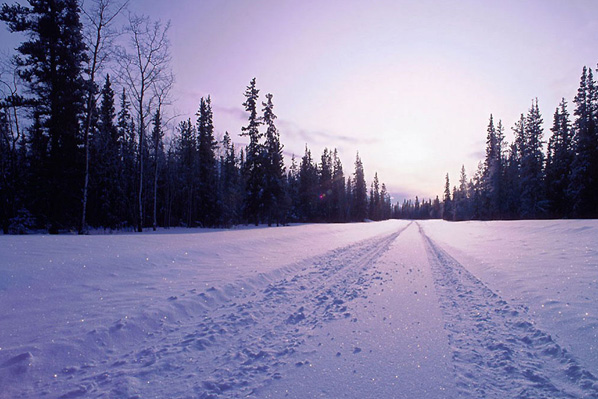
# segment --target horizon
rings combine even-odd
[[[145,2],[130,2],[128,11],[171,22],[169,34],[175,82],[171,115],[178,115],[177,121],[195,116],[200,97],[211,96],[214,109],[214,126],[218,138],[228,131],[235,143],[247,143],[239,134],[247,121],[242,105],[244,91],[251,78],[256,77],[261,102],[267,93],[273,93],[274,108],[288,167],[292,153],[300,160],[306,144],[317,161],[325,147],[338,150],[345,169],[351,172],[357,151],[364,164],[367,182],[371,182],[376,171],[396,202],[414,198],[431,199],[442,195],[445,173],[449,174],[453,186],[463,164],[470,179],[483,158],[489,115],[503,122],[507,140],[512,141],[511,128],[521,114],[527,112],[534,98],[538,98],[544,121],[544,140],[548,141],[553,111],[563,97],[568,101],[570,111],[583,66],[596,67],[596,46],[582,39],[598,35],[598,25],[591,18],[598,9],[598,4],[591,1],[560,2],[556,1],[506,2],[495,4],[462,1],[449,5],[428,1],[416,3],[383,1],[367,5],[351,1],[283,3],[269,0],[256,3],[177,1],[177,7],[153,0]],[[18,42],[17,35],[8,40],[10,33],[5,28],[0,35],[6,51]]]

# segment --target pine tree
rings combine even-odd
[[[214,137],[213,115],[210,96],[205,99],[201,97],[200,106],[197,115],[197,145],[198,151],[197,172],[198,176],[197,193],[196,192],[199,209],[197,213],[200,224],[205,227],[212,227],[216,225],[220,217],[219,214],[217,192],[217,167],[215,151],[217,146],[217,142]]]
[[[360,222],[364,221],[367,216],[368,207],[367,192],[367,188],[363,166],[359,153],[357,153],[355,163],[355,168],[353,181],[352,202],[353,200],[352,215],[352,220]]]
[[[331,152],[325,147],[321,157],[321,162],[318,169],[319,191],[319,200],[318,204],[319,212],[319,219],[324,222],[330,222],[332,218],[332,211],[333,207],[332,196],[332,175],[333,173],[332,156]]]
[[[164,133],[162,125],[162,119],[160,107],[158,107],[153,118],[153,127],[150,139],[151,139],[152,147],[151,157],[153,169],[153,194],[152,225],[153,231],[156,231],[158,224],[158,193],[160,170],[163,166],[165,162],[164,143],[163,144]]]
[[[285,215],[290,206],[285,195],[285,171],[283,153],[283,147],[280,142],[280,138],[278,130],[275,125],[276,116],[273,111],[272,94],[266,94],[267,101],[262,103],[263,107],[263,123],[266,127],[263,162],[264,168],[264,193],[263,197],[266,221],[270,227],[272,223],[280,224],[285,222]]]
[[[220,195],[221,207],[220,225],[226,227],[230,227],[240,222],[241,200],[241,178],[234,144],[231,140],[229,133],[226,131],[222,141],[222,148],[224,153],[221,158],[220,163],[220,187],[219,191]]]
[[[107,75],[101,93],[101,100],[100,107],[97,113],[97,122],[92,122],[90,130],[90,153],[89,222],[96,227],[108,227],[112,229],[117,229],[124,216],[121,212],[124,207],[124,192],[121,184],[123,164],[120,155],[120,149],[119,130],[114,123],[116,116],[114,101],[114,96],[109,75]]]
[[[542,120],[537,100],[536,98],[528,112],[525,122],[525,144],[521,154],[521,216],[524,218],[535,218],[546,214],[546,203],[544,191],[544,178],[543,174],[544,166],[544,155],[542,149],[543,144],[542,137],[543,137]]]
[[[299,199],[300,219],[303,221],[315,221],[317,216],[317,201],[319,197],[318,170],[316,166],[314,165],[310,150],[306,146],[304,155],[300,164],[299,177]]]
[[[244,94],[246,99],[243,105],[249,114],[247,126],[242,128],[241,136],[248,136],[250,141],[245,152],[245,161],[243,174],[245,179],[245,216],[247,220],[257,225],[261,219],[264,211],[263,207],[264,177],[263,153],[264,151],[261,141],[263,135],[259,130],[261,123],[260,119],[257,114],[257,106],[259,91],[256,87],[256,80],[254,77],[251,81]]]
[[[451,198],[450,184],[448,172],[446,175],[443,202],[443,220],[454,220],[454,209],[453,202]]]
[[[551,214],[557,217],[563,217],[570,213],[569,207],[571,202],[568,189],[570,184],[570,176],[574,155],[570,120],[565,99],[563,98],[560,104],[556,109],[554,115],[552,131],[552,135],[549,140],[546,167],[546,186],[547,198],[550,204]]]
[[[87,58],[82,33],[82,26],[79,19],[79,8],[77,0],[29,0],[29,6],[14,5],[10,6],[3,4],[0,19],[6,22],[11,32],[24,32],[28,38],[16,49],[21,55],[16,58],[20,76],[26,83],[35,103],[34,113],[39,119],[40,133],[48,136],[47,180],[38,175],[37,180],[42,184],[41,191],[48,194],[48,202],[38,202],[43,207],[36,210],[39,214],[48,216],[49,231],[54,234],[60,229],[77,227],[78,223],[75,210],[80,208],[80,190],[83,179],[82,156],[79,146],[81,142],[79,121],[84,109],[85,82],[82,76],[83,68]]]
[[[344,174],[343,173],[343,167],[336,148],[335,148],[332,155],[333,166],[332,189],[332,205],[333,221],[338,222],[343,222],[347,220],[347,199]]]
[[[571,178],[568,190],[572,200],[572,212],[575,217],[598,217],[598,106],[598,89],[594,80],[591,68],[584,67],[577,95],[574,100],[576,107],[574,113],[576,117],[574,124],[574,134],[573,141],[575,157],[572,163]]]

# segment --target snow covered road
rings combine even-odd
[[[576,346],[558,335],[564,327],[535,321],[542,316],[529,310],[523,294],[514,299],[502,297],[500,288],[509,278],[508,270],[495,279],[480,266],[479,248],[488,245],[465,234],[480,228],[478,224],[390,221],[382,223],[343,225],[308,225],[283,228],[177,234],[156,234],[79,237],[0,237],[0,398],[162,398],[311,397],[382,398],[598,398],[598,384],[593,363],[569,348],[596,345],[595,336],[588,332]],[[577,266],[578,285],[598,277],[598,264],[595,268]],[[576,308],[594,307],[598,294],[590,290]],[[458,232],[478,246],[474,249],[456,247],[461,241],[449,232]],[[534,279],[518,279],[518,287],[534,286]],[[581,231],[577,241],[594,232],[595,224]],[[554,243],[548,232],[544,243]],[[520,229],[537,229],[513,224]]]

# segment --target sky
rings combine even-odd
[[[563,96],[571,103],[584,65],[595,67],[598,60],[598,4],[595,0],[543,1],[422,1],[380,0],[364,1],[342,0],[314,1],[259,0],[253,1],[212,0],[130,0],[129,11],[172,22],[169,34],[176,83],[173,92],[173,109],[180,119],[194,117],[201,97],[211,95],[216,133],[221,136],[227,130],[239,144],[246,141],[237,135],[248,121],[242,107],[244,90],[254,76],[263,102],[267,93],[272,93],[277,121],[288,162],[293,153],[300,159],[307,144],[317,161],[325,148],[338,148],[346,173],[353,173],[355,156],[359,150],[369,183],[376,171],[397,202],[412,197],[428,198],[443,194],[444,175],[448,172],[454,185],[462,164],[470,177],[484,155],[486,130],[490,113],[505,125],[509,142],[512,137],[510,129],[521,113],[525,113],[537,96],[544,119],[545,140],[549,137],[554,110]]]

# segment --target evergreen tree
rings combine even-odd
[[[336,148],[335,147],[332,158],[333,164],[332,189],[332,195],[331,199],[332,203],[332,207],[333,221],[338,222],[343,222],[347,220],[347,199],[344,174],[343,173],[343,167]]]
[[[454,220],[454,209],[453,202],[451,199],[450,182],[448,172],[446,175],[443,202],[443,216],[442,216],[444,220]]]
[[[362,161],[357,152],[355,163],[355,167],[353,183],[352,198],[353,203],[352,212],[352,220],[360,222],[364,221],[367,216],[368,207],[367,192],[367,188],[365,180],[365,176]]]
[[[467,220],[471,218],[470,211],[470,207],[468,193],[468,183],[465,168],[462,164],[459,181],[459,187],[456,193],[456,197],[453,198],[454,202],[455,214],[455,219],[460,221]]]
[[[571,202],[569,196],[570,174],[574,157],[570,120],[565,99],[563,98],[560,104],[556,109],[554,115],[552,131],[552,135],[548,143],[548,150],[546,166],[546,184],[547,198],[550,204],[551,214],[558,217],[566,216],[570,211],[569,207]]]
[[[568,190],[572,200],[572,212],[575,217],[598,217],[598,93],[598,89],[594,80],[591,68],[584,67],[577,95],[574,100],[576,107],[574,113],[576,117],[574,124],[574,134],[573,141],[575,157],[572,163],[571,178]]]
[[[117,229],[124,216],[121,212],[124,206],[124,195],[123,188],[120,182],[122,178],[122,163],[119,151],[120,144],[119,131],[114,123],[116,116],[114,101],[114,96],[109,75],[107,75],[101,93],[101,100],[97,122],[93,123],[90,132],[90,181],[89,220],[91,224],[97,227],[103,226]]]
[[[232,226],[240,221],[241,202],[241,178],[237,159],[234,144],[231,140],[229,133],[225,132],[222,143],[222,147],[224,153],[220,161],[220,188],[221,208],[220,225],[227,227]]]
[[[48,216],[49,231],[54,234],[60,229],[76,227],[78,223],[76,215],[81,213],[74,211],[80,208],[80,191],[82,179],[82,156],[79,146],[82,142],[79,122],[84,110],[85,81],[82,76],[83,68],[86,61],[86,47],[83,40],[81,24],[79,18],[79,8],[77,0],[29,0],[29,6],[3,4],[0,19],[6,22],[11,32],[23,32],[29,37],[17,49],[20,55],[17,59],[19,75],[26,83],[35,103],[34,112],[39,121],[38,131],[49,138],[47,160],[47,180],[38,175],[37,180],[42,183],[41,192],[48,194],[48,201],[37,203],[43,207],[36,209],[37,214]]]
[[[200,106],[197,115],[197,149],[198,153],[197,168],[197,203],[199,210],[197,213],[200,225],[206,227],[213,227],[219,222],[219,214],[217,192],[217,167],[215,151],[217,146],[217,142],[214,137],[213,116],[210,97],[200,99]]]
[[[318,204],[320,221],[329,222],[332,220],[333,205],[332,196],[332,178],[333,172],[332,153],[325,147],[321,157],[321,162],[318,169],[319,191],[319,200]]]
[[[544,155],[542,149],[543,143],[542,139],[543,135],[542,123],[543,123],[539,109],[537,98],[532,104],[525,121],[525,127],[524,131],[525,137],[524,147],[521,154],[521,216],[524,218],[535,218],[544,215],[546,211],[546,202],[544,192],[544,178],[543,174],[544,166]]]
[[[301,162],[299,174],[299,207],[302,221],[315,221],[317,214],[317,201],[319,197],[318,171],[312,160],[311,152],[306,146],[304,155]]]
[[[251,81],[244,94],[246,99],[243,104],[245,111],[249,113],[248,125],[242,128],[241,136],[248,136],[250,141],[246,148],[245,155],[244,175],[245,181],[245,216],[248,221],[258,225],[263,213],[264,174],[263,155],[264,150],[261,142],[262,134],[259,130],[261,123],[260,119],[257,114],[257,106],[259,91],[256,87],[256,80],[254,77]]]
[[[264,193],[263,197],[266,221],[270,227],[272,223],[280,224],[285,222],[285,215],[290,206],[285,194],[285,171],[283,153],[283,147],[280,141],[279,132],[274,123],[276,116],[273,111],[272,94],[266,94],[267,101],[262,103],[263,107],[263,123],[266,127],[263,164],[264,168]]]
[[[152,221],[152,227],[155,232],[158,224],[158,193],[160,170],[164,166],[165,161],[164,142],[163,144],[164,133],[162,125],[162,120],[160,107],[158,107],[153,119],[153,128],[150,139],[151,139],[152,147],[151,157],[153,169],[153,198]]]

